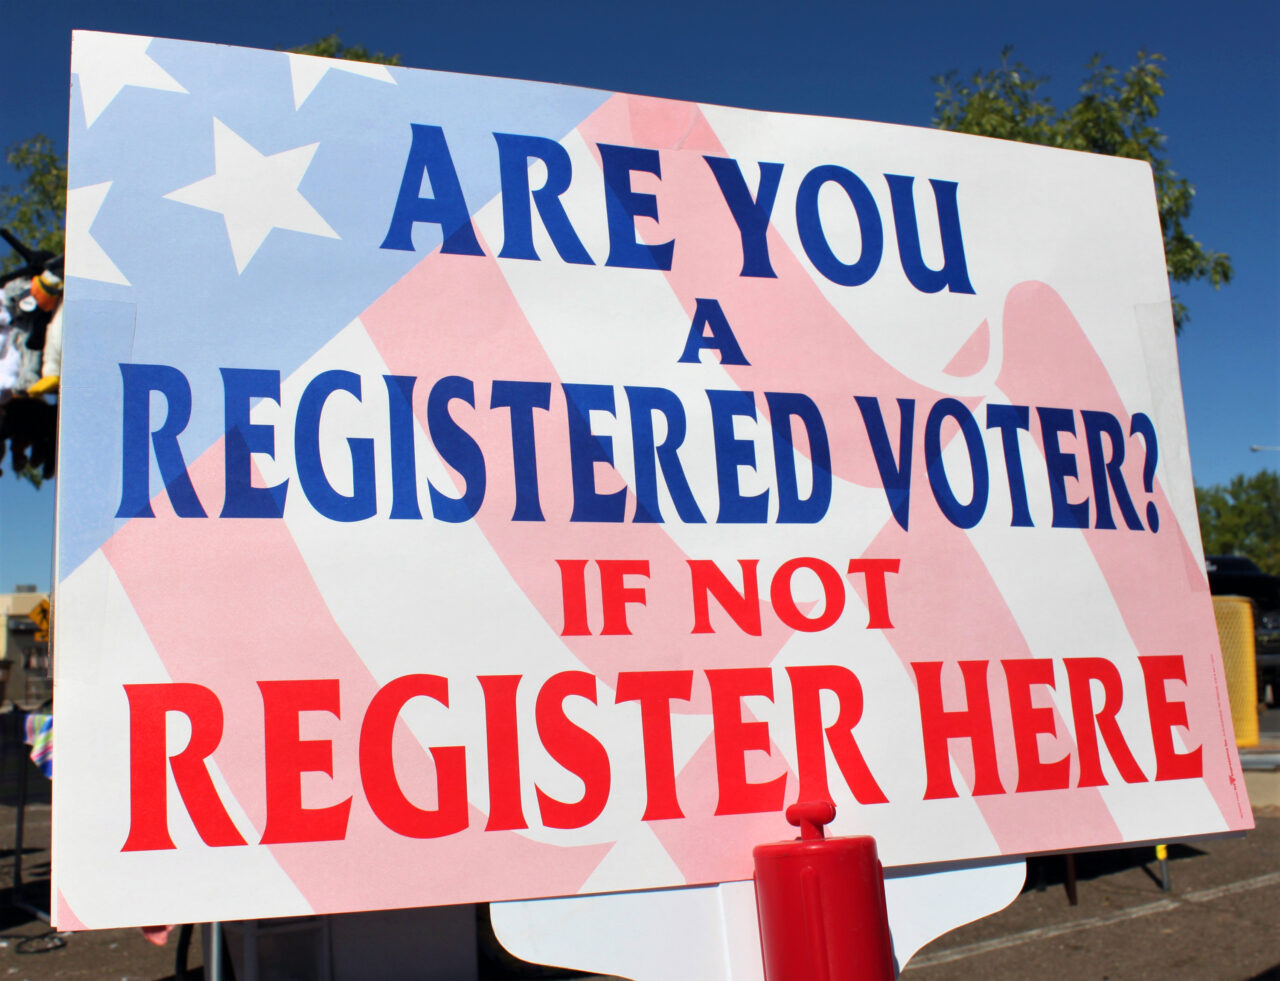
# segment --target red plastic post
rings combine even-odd
[[[867,836],[824,838],[823,826],[835,818],[835,805],[828,801],[807,801],[787,807],[786,820],[800,828],[801,838],[757,846],[754,850],[756,894],[766,981],[894,981],[893,957],[885,903],[883,869],[878,859],[874,838]]]

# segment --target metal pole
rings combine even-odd
[[[206,963],[208,967],[208,976],[211,981],[224,981],[223,956],[223,934],[221,922],[210,922],[210,950],[206,952]]]
[[[25,814],[28,801],[28,780],[30,776],[30,768],[27,763],[27,759],[20,746],[17,754],[18,766],[18,781],[14,839],[13,880],[11,895],[11,905],[27,912],[46,922],[50,922],[49,912],[38,908],[26,898],[25,885],[23,878],[23,857],[25,849]],[[26,716],[30,713],[22,712],[18,722],[19,727],[24,725]]]
[[[1171,879],[1168,866],[1168,846],[1165,844],[1157,844],[1155,848],[1156,857],[1159,863],[1161,876],[1161,887],[1163,892],[1169,892],[1172,890]]]
[[[18,779],[15,821],[12,895],[16,905],[25,906],[25,901],[22,864],[24,848],[25,814],[28,794],[28,773],[21,749],[18,751]],[[18,727],[23,726],[28,713],[22,712],[18,720]]]

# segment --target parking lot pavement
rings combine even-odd
[[[1245,836],[1170,845],[1171,892],[1163,893],[1153,849],[1108,851],[1076,856],[1079,906],[1069,906],[1064,887],[1065,858],[1033,859],[1028,882],[1041,870],[1048,885],[1042,893],[1029,888],[1005,910],[939,938],[914,957],[902,975],[909,981],[954,981],[958,979],[993,978],[1012,981],[1050,976],[1065,979],[1240,981],[1280,978],[1280,795],[1280,771],[1267,769],[1246,772],[1258,827]],[[1241,754],[1256,761],[1280,752],[1280,708],[1260,710],[1261,746]]]
[[[906,981],[953,981],[983,978],[1112,981],[1256,981],[1280,978],[1280,807],[1254,811],[1258,827],[1247,835],[1170,846],[1171,892],[1162,892],[1152,848],[1077,855],[1078,907],[1069,906],[1063,883],[1065,860],[1060,857],[1043,858],[1048,884],[1042,893],[1030,888],[1004,911],[959,929],[931,943],[902,972]]]

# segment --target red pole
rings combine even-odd
[[[830,801],[796,803],[786,809],[787,820],[801,829],[801,838],[757,846],[754,850],[756,894],[766,981],[893,981],[895,973],[884,895],[883,872],[872,836],[824,838],[823,826],[835,817],[835,806]]]

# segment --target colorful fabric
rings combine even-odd
[[[41,713],[29,713],[24,720],[24,742],[31,747],[30,758],[47,778],[52,778],[53,737],[52,732],[53,714]]]

